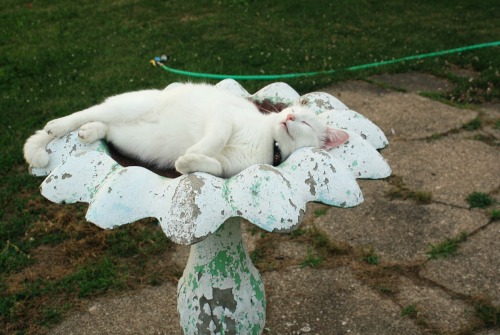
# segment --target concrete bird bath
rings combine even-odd
[[[388,177],[392,171],[377,150],[386,146],[388,142],[381,130],[365,117],[349,109],[337,99],[325,93],[311,93],[301,96],[285,83],[274,83],[251,95],[233,80],[223,80],[217,86],[253,100],[257,103],[287,106],[300,105],[309,107],[333,127],[344,129],[350,133],[350,139],[345,144],[328,152],[320,149],[304,148],[295,152],[284,162],[277,167],[262,164],[251,166],[232,178],[224,179],[203,173],[195,173],[174,178],[163,177],[145,168],[137,166],[123,167],[110,157],[107,145],[102,141],[87,145],[78,142],[76,131],[50,143],[47,149],[51,157],[50,165],[42,169],[30,169],[33,175],[46,177],[41,186],[41,194],[52,202],[60,203],[89,202],[86,219],[102,228],[109,229],[148,217],[157,218],[165,234],[174,242],[192,246],[188,262],[178,286],[178,309],[182,328],[185,334],[261,334],[264,328],[266,304],[264,286],[260,276],[247,254],[242,239],[240,220],[244,218],[268,232],[290,232],[300,224],[305,212],[307,202],[314,201],[338,207],[352,207],[360,204],[364,199],[355,178],[378,179]]]

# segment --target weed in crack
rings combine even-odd
[[[315,268],[319,266],[323,262],[324,258],[318,255],[313,254],[310,250],[308,250],[308,254],[306,258],[303,262],[299,263],[302,268],[307,267]]]
[[[491,211],[490,216],[490,217],[492,221],[496,221],[500,220],[500,211],[499,209],[495,209]]]
[[[403,307],[401,310],[401,316],[407,316],[413,319],[417,318],[418,314],[418,311],[415,305],[412,305],[414,304]]]
[[[444,258],[448,257],[452,255],[457,251],[459,244],[467,239],[467,233],[463,232],[458,236],[454,238],[448,239],[435,245],[430,244],[430,249],[427,253],[429,259],[433,259]]]
[[[374,249],[372,248],[374,247],[370,247],[368,248],[364,248],[362,251],[362,260],[367,263],[371,265],[378,265],[380,262],[380,257],[376,254]]]
[[[474,309],[476,314],[482,321],[485,327],[490,328],[495,328],[500,326],[500,308],[493,305],[490,300],[483,298],[478,298],[474,303]]]
[[[474,118],[474,119],[465,124],[462,128],[468,131],[472,131],[480,129],[482,127],[482,123],[480,118]]]
[[[430,204],[432,201],[432,193],[427,191],[421,190],[414,191],[409,189],[404,183],[401,177],[395,175],[390,177],[389,178],[389,183],[392,187],[385,193],[391,200],[398,199],[404,200],[409,199],[413,200],[419,204]]]
[[[328,208],[324,207],[326,208],[321,208],[317,209],[314,211],[314,215],[316,218],[326,215],[326,214],[328,210]]]
[[[494,202],[493,198],[488,195],[488,194],[481,192],[472,192],[466,199],[469,204],[470,208],[485,208],[491,206]]]

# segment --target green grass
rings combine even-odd
[[[323,257],[315,254],[308,250],[308,254],[307,256],[300,264],[301,267],[308,267],[315,268],[321,265],[324,259]]]
[[[0,267],[3,271],[7,272],[13,272],[26,266],[32,263],[30,259],[29,255],[24,252],[17,246],[13,244],[8,240],[4,248],[0,253]]]
[[[418,313],[418,311],[415,305],[409,305],[402,308],[401,312],[401,316],[407,316],[413,319],[414,319],[417,317]]]
[[[46,327],[51,325],[56,324],[62,320],[63,312],[66,310],[71,308],[71,305],[66,305],[61,308],[62,307],[45,307],[42,316],[39,320],[37,320],[39,324]]]
[[[111,233],[101,232],[83,220],[86,206],[53,205],[41,197],[38,189],[41,179],[29,175],[22,156],[22,145],[27,137],[51,119],[88,107],[113,94],[152,87],[161,88],[174,81],[196,80],[169,73],[148,64],[151,57],[169,54],[168,65],[174,68],[211,73],[256,74],[273,74],[341,69],[351,66],[497,40],[500,32],[496,17],[500,7],[497,1],[421,1],[415,2],[354,0],[302,2],[297,0],[281,1],[158,1],[144,0],[100,1],[23,1],[5,0],[0,3],[0,111],[1,115],[0,136],[0,260],[0,328],[10,333],[25,333],[58,321],[68,308],[59,309],[60,301],[71,301],[102,294],[110,290],[131,288],[138,282],[158,283],[164,274],[152,266],[168,243],[155,224],[135,229],[133,225]],[[499,98],[499,62],[497,48],[402,63],[368,70],[294,79],[286,81],[301,93],[312,91],[338,81],[355,78],[362,79],[376,73],[420,71],[450,79],[455,86],[453,92],[441,94],[440,99],[454,103],[475,103]],[[39,248],[59,248],[67,250],[68,269],[73,274],[44,283],[13,283],[7,280],[44,262],[34,256]],[[82,297],[67,296],[65,285],[75,285],[76,279],[84,281],[77,288]],[[455,69],[473,70],[479,74],[473,81],[456,75]],[[249,92],[254,92],[269,82],[241,82]],[[315,248],[336,249],[317,238]],[[50,306],[44,311],[35,302],[43,302]],[[109,273],[102,265],[109,264]]]
[[[387,294],[392,294],[393,292],[390,288],[383,286],[378,286],[377,288],[380,293]]]
[[[104,257],[101,261],[82,268],[73,274],[67,277],[62,280],[62,285],[66,290],[73,291],[77,290],[79,298],[87,297],[112,290],[119,290],[125,288],[125,276],[120,274],[117,268],[117,265],[113,263],[111,259]]]
[[[404,183],[403,179],[396,175],[394,175],[389,178],[389,182],[391,187],[386,193],[387,196],[392,199],[400,199],[404,200],[409,199],[413,199],[416,203],[424,205],[432,203],[432,193],[428,191],[420,190],[413,191],[408,188]]]
[[[413,191],[415,192],[410,192],[410,198],[414,199],[417,203],[424,204],[430,204],[432,201],[432,193],[427,191]]]
[[[314,216],[316,217],[320,217],[326,215],[326,214],[328,210],[328,208],[319,208],[314,211]]]
[[[476,314],[482,321],[484,325],[488,328],[497,328],[500,324],[500,308],[495,306],[488,300],[483,298],[478,300],[474,302],[474,307]]]
[[[494,202],[493,198],[487,194],[482,192],[473,192],[466,199],[469,204],[470,208],[486,208],[492,205]]]
[[[380,259],[379,255],[376,254],[375,250],[371,247],[362,250],[362,260],[367,263],[371,265],[377,265],[380,263]]]
[[[289,236],[293,239],[302,236],[307,233],[307,230],[299,228],[290,232]]]
[[[490,218],[494,221],[500,220],[500,211],[499,209],[496,209],[492,210],[490,214]]]
[[[325,232],[318,228],[314,226],[307,229],[306,232],[306,237],[310,240],[310,244],[314,247],[317,252],[325,257],[329,255],[343,255],[348,253],[348,246],[331,241],[325,233]]]
[[[460,243],[464,242],[467,238],[467,234],[464,232],[458,236],[453,238],[446,239],[446,240],[435,245],[430,244],[430,250],[427,252],[429,259],[445,258],[455,254],[458,249]]]
[[[475,118],[463,126],[464,129],[470,131],[472,131],[480,129],[482,125],[481,121],[479,118]]]
[[[263,260],[265,256],[265,252],[264,250],[260,248],[256,248],[251,252],[249,256],[252,262],[252,263],[257,264]]]

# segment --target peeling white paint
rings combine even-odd
[[[100,141],[89,144],[84,144],[77,140],[77,132],[71,132],[60,138],[53,140],[48,144],[46,149],[50,156],[49,164],[43,168],[31,168],[30,173],[35,176],[45,176],[47,175],[61,164],[65,163],[68,158],[71,157],[80,152],[87,151],[107,152],[107,147],[104,142]]]
[[[187,266],[178,285],[178,309],[184,333],[193,335],[202,334],[250,334],[259,335],[263,330],[265,322],[265,291],[260,275],[252,263],[243,245],[241,230],[239,219],[233,218],[225,222],[217,232],[211,235],[205,240],[192,246]],[[214,308],[210,308],[209,304],[218,304]],[[218,330],[216,325],[220,325]]]
[[[346,111],[350,109],[339,100],[331,95],[327,93],[323,92],[313,92],[301,96],[298,100],[294,102],[294,105],[299,105],[307,108],[313,111],[317,114],[335,110],[336,111]]]
[[[282,82],[279,82],[268,85],[251,96],[254,100],[259,101],[269,100],[275,103],[282,103],[288,105],[292,105],[294,101],[299,100],[300,96],[296,91],[287,84]]]

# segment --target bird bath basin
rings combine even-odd
[[[273,83],[251,95],[233,80],[224,80],[215,85],[252,100],[261,106],[282,106],[301,105],[312,109],[332,127],[346,130],[351,135],[348,142],[329,151],[313,148],[299,149],[277,167],[264,164],[255,165],[226,180],[204,173],[194,173],[173,178],[165,177],[140,166],[122,166],[111,155],[108,146],[102,141],[89,144],[80,144],[75,131],[53,141],[46,147],[51,157],[50,165],[42,169],[30,169],[33,175],[46,177],[41,186],[41,194],[52,202],[61,203],[85,202],[90,204],[85,218],[103,229],[110,229],[148,217],[156,218],[167,236],[174,242],[192,246],[189,259],[178,285],[178,309],[182,328],[185,334],[261,334],[264,328],[266,303],[264,286],[259,273],[253,265],[243,244],[240,221],[242,217],[268,232],[291,232],[301,223],[308,202],[313,201],[344,208],[356,206],[363,202],[362,193],[356,181],[357,178],[376,179],[388,177],[392,171],[377,150],[386,146],[388,142],[382,131],[367,118],[349,109],[333,96],[318,91],[301,96],[285,83]]]

